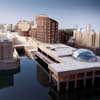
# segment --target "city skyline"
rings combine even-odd
[[[45,0],[41,2],[41,0],[8,0],[1,0],[0,7],[1,8],[0,11],[1,12],[0,23],[12,23],[16,24],[18,20],[22,20],[20,19],[26,20],[30,20],[28,21],[34,20],[35,16],[39,15],[40,14],[46,14],[52,18],[53,18],[59,22],[59,28],[73,27],[77,25],[81,27],[85,26],[85,24],[92,24],[94,29],[100,30],[100,26],[99,19],[100,16],[99,11],[100,9],[99,4],[100,6],[100,1],[98,0],[80,0],[57,0],[59,1],[53,0]]]

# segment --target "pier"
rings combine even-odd
[[[49,80],[53,82],[57,87],[57,91],[60,91],[62,86],[63,83],[63,88],[66,90],[81,88],[92,87],[96,86],[95,83],[100,77],[100,62],[83,62],[75,60],[72,56],[73,52],[77,49],[75,48],[74,48],[61,44],[54,44],[52,45],[40,45],[38,48],[38,52],[37,50],[34,54],[38,57],[44,62],[47,63],[47,66],[49,70]]]
[[[96,84],[99,79],[100,81],[100,61],[96,62],[90,62],[78,61],[72,57],[74,51],[78,50],[77,49],[66,45],[60,44],[48,44],[38,43],[33,41],[29,44],[31,44],[31,46],[28,46],[28,45],[24,47],[25,51],[25,54],[30,58],[34,60],[36,58],[40,59],[43,63],[45,63],[49,73],[49,79],[50,83],[53,83],[56,87],[57,91],[59,91],[63,89],[68,91],[69,90],[75,89],[86,88],[99,87]],[[100,60],[100,57],[98,57],[99,58]]]

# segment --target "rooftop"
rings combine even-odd
[[[94,62],[89,62],[76,60],[72,55],[73,55],[74,51],[78,50],[77,49],[72,47],[61,44],[53,44],[51,45],[42,45],[40,46],[41,50],[45,51],[45,53],[46,53],[54,58],[60,62],[61,63],[54,63],[49,65],[49,68],[55,72],[58,72],[56,73],[61,72],[69,71],[78,70],[91,68],[95,68],[100,67],[100,57],[97,57],[98,60]]]
[[[57,57],[58,60],[61,56],[64,56],[67,55],[65,56],[72,55],[73,51],[77,50],[75,49],[77,48],[72,48],[72,47],[61,44],[44,44],[42,45],[43,44],[39,45],[39,49],[40,48],[44,51],[46,52],[53,57]]]

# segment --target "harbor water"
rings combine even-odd
[[[44,67],[39,64],[34,60],[29,59],[26,57],[20,57],[20,67],[15,69],[15,70],[8,71],[2,72],[1,70],[0,75],[0,100],[100,100],[100,91],[98,88],[97,90],[91,89],[83,91],[71,92],[61,93],[57,93],[59,92],[54,91],[54,89],[50,87],[48,75],[47,71],[44,68]]]

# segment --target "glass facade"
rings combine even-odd
[[[95,54],[91,51],[87,49],[80,49],[76,50],[73,54],[73,57],[78,60],[81,61],[94,62],[98,61],[97,60],[97,58]]]

